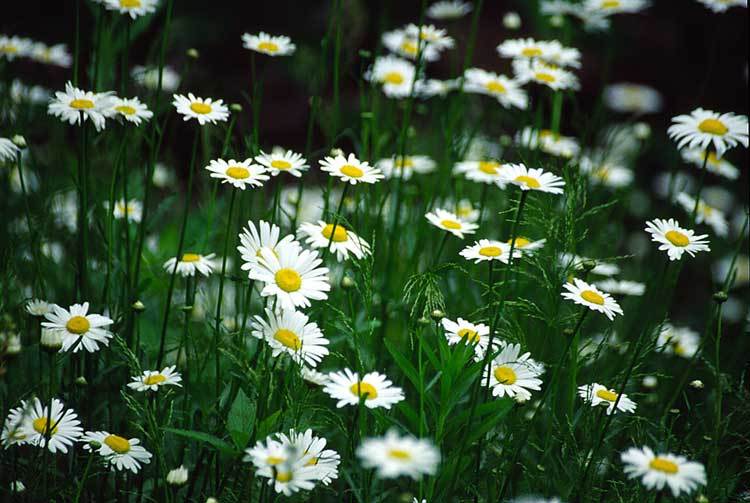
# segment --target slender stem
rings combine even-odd
[[[714,373],[716,382],[715,387],[716,399],[715,397],[714,441],[712,457],[712,463],[714,468],[718,467],[718,460],[720,448],[722,417],[722,381],[720,367],[720,344],[722,332],[722,313],[723,301],[718,303],[716,318],[715,345],[715,354]]]
[[[85,469],[81,480],[79,484],[78,488],[74,502],[79,503],[81,497],[83,493],[90,469],[94,456],[94,449],[92,447],[90,451]]]
[[[704,184],[707,171],[706,167],[710,152],[709,148],[706,148],[701,170],[701,175],[697,191],[695,196],[695,200],[694,207],[691,213],[690,220],[690,226],[694,225],[699,208],[701,195]]]
[[[77,263],[77,278],[76,282],[77,290],[77,295],[79,299],[86,299],[87,289],[86,285],[87,277],[88,237],[88,224],[87,220],[88,208],[88,177],[87,154],[87,142],[88,122],[84,121],[81,126],[80,145],[79,149],[78,172],[79,198],[78,205],[78,231],[79,237]]]
[[[219,347],[221,328],[221,311],[223,300],[223,294],[229,239],[231,233],[232,219],[232,215],[235,203],[237,190],[233,188],[231,192],[229,209],[227,217],[227,221],[222,258],[222,266],[219,281],[218,300],[216,310],[213,347],[215,360],[215,365],[216,381],[215,386],[217,405],[219,398],[221,389],[220,368],[220,358]]]
[[[44,278],[41,267],[41,261],[39,255],[39,246],[37,246],[38,241],[36,237],[35,227],[32,224],[30,207],[29,202],[29,196],[27,192],[23,171],[23,164],[20,150],[17,154],[17,168],[24,201],[24,207],[27,225],[29,232],[30,245],[32,252],[32,256],[34,263],[36,283],[43,298],[47,298]]]
[[[322,256],[324,262],[328,254],[333,240],[343,206],[345,198],[347,194],[350,184],[346,183],[342,191],[342,194],[340,199],[335,213],[333,216],[332,228],[326,248]]]

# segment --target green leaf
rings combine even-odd
[[[254,402],[250,400],[242,390],[239,390],[230,410],[227,419],[227,429],[231,437],[237,448],[241,449],[246,446],[254,427],[256,412],[256,407]]]
[[[394,359],[399,367],[416,388],[420,390],[420,380],[416,369],[392,343],[385,339],[384,343],[387,349]]]
[[[238,452],[231,444],[219,438],[209,434],[198,431],[173,428],[167,427],[163,427],[163,431],[170,433],[203,443],[207,443],[219,451],[231,455],[236,455]]]

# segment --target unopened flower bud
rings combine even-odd
[[[676,408],[673,408],[668,411],[672,414],[678,414],[680,413],[680,409]]]
[[[520,15],[516,12],[509,12],[504,15],[502,22],[504,27],[511,30],[518,30],[521,26],[521,19]]]
[[[45,351],[52,353],[58,352],[62,347],[62,336],[58,330],[53,330],[42,328],[41,333],[40,344]]]
[[[93,449],[97,449],[101,447],[101,443],[95,440],[92,440],[88,442],[88,445]]]
[[[719,304],[726,302],[728,299],[728,294],[722,291],[721,291],[714,293],[713,298],[714,302],[718,303]]]
[[[563,16],[559,15],[555,15],[550,17],[549,21],[551,26],[556,27],[560,27],[564,24],[564,20]]]
[[[187,481],[188,477],[188,471],[185,467],[181,465],[181,466],[168,472],[166,479],[167,483],[171,485],[182,485]]]
[[[438,321],[445,317],[445,314],[442,310],[438,309],[434,309],[430,314],[430,315],[434,320]]]
[[[136,300],[132,305],[132,307],[135,311],[140,312],[144,311],[146,308],[142,301],[138,300]]]
[[[653,376],[648,375],[650,376],[645,376],[642,381],[642,385],[647,388],[654,388],[657,386],[658,382],[657,377]]]
[[[349,289],[355,286],[355,282],[352,278],[348,276],[344,276],[341,280],[340,284],[342,288],[347,289]]]
[[[6,342],[5,354],[11,356],[16,355],[20,353],[22,348],[21,343],[20,337],[17,335],[9,335]]]
[[[84,376],[80,376],[75,379],[75,384],[80,387],[84,387],[88,386],[88,383],[85,377]]]
[[[241,104],[237,103],[232,103],[229,108],[233,112],[238,113],[242,112],[243,108]]]
[[[430,319],[424,316],[423,316],[419,318],[418,317],[417,323],[421,324],[422,325],[427,325],[431,323]]]
[[[20,149],[26,148],[27,144],[25,138],[21,135],[17,135],[13,136],[12,141],[17,147],[22,148]]]
[[[639,122],[634,125],[634,133],[636,137],[640,140],[645,140],[649,138],[651,134],[651,129],[650,125],[644,122]]]
[[[370,51],[362,49],[358,51],[359,56],[364,59],[368,59],[372,57],[372,55],[371,51]]]
[[[588,272],[592,271],[596,266],[596,261],[590,259],[586,259],[581,262],[581,267],[583,271]]]
[[[330,156],[336,157],[337,156],[343,156],[344,154],[343,150],[339,148],[332,148],[330,152]]]
[[[701,380],[697,380],[697,379],[690,382],[690,386],[694,388],[695,389],[702,389],[704,388],[704,384]]]
[[[195,59],[197,59],[199,58],[199,54],[198,50],[194,48],[189,48],[186,53],[188,57]]]

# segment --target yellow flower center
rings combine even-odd
[[[457,333],[458,336],[463,339],[467,339],[471,343],[477,342],[480,338],[479,334],[474,330],[466,328],[461,328]]]
[[[344,164],[340,169],[341,173],[351,178],[359,178],[364,175],[364,171],[357,167],[350,164]]]
[[[145,385],[154,385],[159,384],[165,381],[166,381],[166,377],[160,373],[155,374],[150,375],[142,380]]]
[[[212,110],[211,106],[205,103],[197,102],[195,102],[190,105],[190,109],[195,113],[200,114],[207,114],[211,112]]]
[[[606,181],[610,178],[610,173],[609,169],[605,168],[601,168],[593,172],[594,177],[602,181]]]
[[[716,165],[721,163],[721,159],[718,158],[716,153],[712,151],[708,153],[708,163]],[[705,155],[705,152],[702,154]]]
[[[335,230],[333,224],[327,224],[321,232],[324,237],[335,242],[343,242],[348,240],[348,235],[346,229],[342,225],[338,224],[336,225]]]
[[[675,230],[671,230],[665,233],[665,238],[671,243],[675,246],[681,247],[685,247],[689,245],[690,241],[688,237],[684,234]]]
[[[501,255],[502,251],[500,247],[494,246],[487,246],[479,249],[478,253],[483,256],[488,257],[497,257]]]
[[[493,372],[494,376],[499,383],[507,385],[511,385],[515,383],[517,379],[516,374],[512,368],[505,366],[501,366],[495,368]]]
[[[526,57],[537,57],[542,55],[542,51],[540,48],[536,47],[527,47],[527,48],[522,49],[521,54]]]
[[[678,473],[679,469],[678,465],[673,462],[660,457],[656,457],[650,461],[649,466],[651,469],[663,472],[669,474],[674,474]]]
[[[287,329],[282,328],[276,331],[274,338],[283,345],[295,351],[299,351],[301,349],[302,345],[300,338],[293,332]]]
[[[514,240],[515,242],[514,248],[523,248],[529,245],[531,242],[530,240],[524,237],[519,236],[515,238],[515,240],[511,239],[506,242],[510,245]]]
[[[545,83],[552,83],[556,81],[556,77],[552,74],[544,72],[537,72],[535,75],[535,79],[538,81]]]
[[[281,457],[275,456],[270,456],[266,458],[266,463],[273,466],[273,465],[277,465],[283,463],[286,459]]]
[[[292,472],[282,472],[280,471],[276,473],[276,481],[284,483],[291,481],[293,477]]]
[[[405,40],[401,45],[400,47],[402,51],[408,54],[412,55],[417,54],[418,50],[418,48],[417,44],[410,40]]]
[[[10,54],[14,54],[18,52],[19,51],[18,47],[15,46],[11,44],[6,44],[4,45],[0,45],[0,52],[2,52]]]
[[[684,346],[678,341],[673,341],[672,344],[674,353],[679,356],[685,356],[686,352],[686,350]]]
[[[119,454],[124,454],[130,451],[131,447],[128,440],[122,437],[112,434],[111,434],[104,438],[103,442],[114,451]]]
[[[276,43],[268,41],[265,41],[258,44],[258,50],[273,53],[275,53],[279,51],[279,47]]]
[[[394,459],[405,461],[413,458],[409,452],[399,449],[392,449],[388,451],[388,456]]]
[[[70,102],[70,107],[76,109],[80,110],[87,109],[92,109],[96,106],[93,101],[86,99],[75,99]]]
[[[137,8],[141,7],[141,1],[139,0],[120,0],[120,6],[124,8]]]
[[[462,228],[462,226],[460,222],[453,220],[449,219],[445,219],[440,222],[443,227],[447,229],[454,230],[458,230]]]
[[[505,94],[507,90],[506,89],[499,81],[490,81],[485,84],[486,89],[491,92],[494,93]]]
[[[132,115],[136,113],[136,112],[135,108],[125,105],[121,105],[114,108],[123,115]]]
[[[72,316],[66,324],[66,329],[70,332],[79,335],[86,333],[90,328],[90,322],[85,317],[81,316]]]
[[[249,170],[244,167],[240,166],[231,166],[226,170],[225,174],[231,178],[240,180],[249,178],[250,174]]]
[[[522,175],[515,178],[514,181],[525,184],[528,188],[537,189],[541,187],[541,185],[538,180],[532,177]]]
[[[411,157],[407,157],[405,158],[396,160],[394,164],[398,168],[410,168],[414,166],[414,162]]]
[[[404,82],[404,78],[402,74],[398,72],[389,72],[383,77],[383,81],[390,84],[399,85]]]
[[[192,253],[184,253],[182,257],[181,262],[185,262],[190,263],[197,262],[201,259],[201,255]]]
[[[287,268],[282,268],[275,273],[275,281],[279,288],[286,292],[293,292],[298,291],[301,287],[302,279],[298,272],[293,269]]]
[[[588,302],[599,305],[604,305],[605,301],[603,297],[599,294],[591,290],[583,290],[580,295],[583,299]]]
[[[291,168],[292,164],[285,160],[279,159],[275,160],[274,160],[270,163],[273,168],[281,170],[287,170]]]
[[[497,174],[498,169],[501,167],[500,163],[492,161],[480,161],[478,167],[481,172],[488,174],[493,175]]]
[[[318,463],[318,459],[319,458],[313,457],[304,465],[307,466],[316,466]]]
[[[618,0],[606,0],[602,2],[601,7],[601,8],[606,9],[613,9],[619,7],[620,7],[620,1]]]
[[[719,120],[710,118],[709,119],[705,119],[698,125],[698,129],[702,132],[714,135],[722,136],[728,132],[727,126]]]
[[[364,396],[366,400],[374,399],[378,397],[378,394],[376,388],[370,384],[365,382],[360,381],[350,386],[351,393],[360,397]]]
[[[614,402],[616,401],[618,396],[617,393],[605,389],[601,389],[596,392],[596,396],[602,399],[610,402]]]
[[[54,422],[49,420],[45,415],[34,420],[32,424],[34,430],[40,434],[47,435],[49,428]],[[56,434],[58,430],[58,426],[54,426],[51,431],[50,436],[52,436]]]

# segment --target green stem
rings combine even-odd
[[[349,189],[350,183],[345,183],[335,214],[333,215],[332,230],[326,248],[322,254],[322,258],[324,262],[330,250],[331,245],[333,240],[343,206],[345,198]]]
[[[709,148],[706,148],[701,170],[701,175],[697,191],[695,196],[695,200],[694,207],[691,213],[690,220],[690,226],[694,226],[699,207],[702,190],[704,186],[707,171],[706,167],[710,151]]]
[[[79,484],[78,488],[74,502],[79,503],[81,497],[86,483],[94,455],[94,450],[95,449],[91,448],[83,475],[80,483]]]
[[[24,203],[25,216],[29,233],[30,246],[32,251],[32,255],[35,271],[36,284],[39,288],[39,292],[41,292],[42,298],[47,298],[44,278],[41,267],[41,261],[39,255],[39,248],[35,228],[32,224],[30,207],[29,202],[29,196],[27,192],[23,172],[22,156],[20,150],[17,154],[17,166]]]
[[[215,386],[217,405],[219,400],[221,388],[220,369],[220,358],[219,347],[221,328],[221,311],[223,299],[223,294],[229,239],[231,233],[232,219],[232,215],[235,203],[236,195],[238,189],[233,188],[231,193],[229,211],[227,217],[227,223],[224,242],[221,273],[219,279],[219,287],[214,330],[214,337],[213,346],[215,361],[215,365],[216,381]]]

